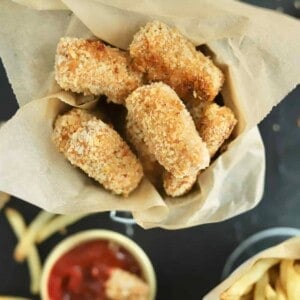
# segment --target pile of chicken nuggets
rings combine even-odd
[[[54,124],[53,139],[55,145],[72,164],[80,168],[89,176],[99,182],[105,188],[116,194],[126,196],[136,189],[144,175],[156,186],[162,185],[167,196],[175,197],[183,195],[191,190],[200,172],[209,166],[210,162],[224,142],[231,134],[237,122],[233,113],[228,107],[220,106],[213,101],[220,91],[224,82],[224,76],[221,70],[215,66],[210,58],[196,50],[195,46],[176,30],[159,21],[153,21],[148,23],[135,34],[128,52],[107,46],[102,41],[65,37],[58,42],[55,65],[55,79],[62,89],[86,95],[106,95],[107,101],[125,106],[127,111],[125,129],[126,133],[122,138],[118,132],[90,111],[74,108],[64,114],[58,116]]]

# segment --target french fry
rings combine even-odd
[[[5,214],[7,218],[7,219],[13,230],[18,239],[23,235],[26,229],[26,225],[24,220],[22,216],[19,212],[12,208],[8,208],[5,210]]]
[[[254,295],[253,299],[256,300],[265,300],[265,291],[267,284],[268,286],[269,280],[269,275],[266,271],[263,276],[256,282],[254,290]]]
[[[287,295],[289,300],[299,300],[300,296],[300,275],[294,268],[294,261],[288,259],[286,265],[287,263],[286,276],[287,274],[286,281],[286,287]]]
[[[77,214],[75,215],[65,215],[57,216],[38,231],[36,237],[36,241],[37,243],[41,243],[58,231],[76,222],[90,214]]]
[[[277,295],[277,300],[287,300],[287,297],[281,285],[280,279],[278,278],[276,282],[275,287]]]
[[[39,255],[36,248],[33,243],[29,250],[28,254],[27,259],[29,270],[31,283],[30,284],[30,290],[32,294],[38,294],[40,286],[41,268],[41,263]],[[14,232],[18,239],[21,239],[22,236],[25,235],[26,229],[26,225],[24,220],[21,214],[15,210],[11,208],[7,208],[5,211],[6,216]]]
[[[0,211],[3,206],[4,208],[4,206],[10,199],[10,195],[6,193],[0,191]]]
[[[270,284],[267,284],[266,288],[265,286],[265,298],[263,299],[268,300],[277,300],[277,296],[276,291],[272,288]]]
[[[50,213],[43,211],[41,211],[28,227],[27,231],[23,234],[20,240],[15,249],[14,256],[16,260],[16,261],[21,262],[27,257],[29,250],[33,244],[36,238],[37,233],[43,225],[47,223],[54,215]]]
[[[282,287],[286,294],[287,292],[287,270],[289,262],[289,260],[283,259],[280,263],[280,272],[279,276],[281,284]]]
[[[248,289],[262,277],[266,271],[279,262],[279,259],[272,258],[268,258],[266,259],[262,259],[256,262],[249,271],[241,276],[231,287],[221,294],[221,299],[224,300],[235,299],[242,296],[246,294]]]

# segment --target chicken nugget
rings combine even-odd
[[[90,177],[96,180],[107,189],[117,194],[126,196],[137,187],[143,176],[143,172],[141,164],[125,142],[119,135],[119,134],[108,125],[99,119],[87,113],[78,112],[80,109],[72,109],[76,111],[60,116],[55,124],[53,136],[53,140],[59,151],[63,152],[67,159],[74,165],[82,169]],[[69,118],[75,114],[75,123],[73,124]]]
[[[103,94],[107,96],[109,101],[119,104],[123,104],[125,98],[142,83],[142,77],[141,73],[133,70],[129,64],[129,57],[127,53],[118,49],[107,46],[100,41],[66,37],[60,39],[57,48],[55,63],[55,79],[62,89],[69,90],[79,93],[99,95]]]
[[[200,137],[196,129],[191,116],[175,92],[166,84],[160,82],[143,86],[135,90],[125,101],[128,112],[127,118],[136,122],[143,136],[143,139],[149,150],[155,157],[162,166],[176,177],[181,178],[185,176],[193,174],[207,167],[210,159],[207,147]]]
[[[144,281],[134,274],[126,271],[119,268],[114,268],[111,272],[110,276],[105,284],[105,293],[108,299],[115,300],[145,300],[149,299],[149,287]]]
[[[133,65],[135,69],[145,73],[150,81],[163,81],[172,87],[180,97],[187,101],[191,98],[195,98],[201,101],[212,101],[221,89],[224,81],[224,76],[221,70],[213,64],[210,58],[197,51],[194,45],[190,42],[176,30],[159,21],[153,21],[148,23],[136,33],[129,48],[130,54],[133,59]]]
[[[174,177],[171,173],[167,172],[164,172],[163,177],[163,184],[166,194],[172,197],[176,197],[181,196],[185,194],[190,191],[197,179],[197,173],[186,176],[182,178],[178,178]]]
[[[126,128],[127,130],[127,136],[130,142],[136,150],[139,158],[143,166],[144,172],[149,180],[156,186],[160,186],[160,180],[163,179],[163,186],[165,191],[168,196],[175,197],[182,196],[190,190],[194,184],[197,178],[197,173],[180,178],[176,178],[170,173],[163,169],[163,168],[158,162],[153,154],[149,150],[146,144],[143,140],[143,134],[139,129],[136,123],[131,120],[127,120]]]
[[[135,150],[136,150],[138,158],[139,158],[142,164],[143,168],[145,174],[152,184],[154,184],[157,188],[160,184],[161,176],[162,176],[163,168],[158,162],[156,158],[149,150],[146,144],[143,139],[143,134],[134,120],[127,118],[126,127],[126,134],[129,141],[132,145]]]
[[[68,148],[70,139],[73,133],[77,131],[81,127],[83,123],[93,118],[93,115],[89,113],[85,110],[76,108],[73,108],[68,112],[62,115],[59,115],[56,119],[53,133],[52,138],[55,144],[60,152],[64,152]]]
[[[180,178],[176,178],[170,173],[163,169],[163,168],[158,162],[153,154],[149,150],[146,144],[143,140],[143,136],[136,123],[131,120],[127,120],[126,128],[127,132],[127,136],[130,142],[136,150],[139,158],[142,163],[144,172],[149,180],[156,186],[160,186],[160,180],[163,179],[163,186],[165,191],[168,196],[175,197],[182,196],[190,190],[194,184],[197,178],[197,173]]]
[[[215,103],[211,103],[203,107],[202,111],[201,116],[197,122],[196,120],[196,126],[201,137],[206,144],[209,151],[210,157],[213,157],[218,150],[227,138],[228,139],[237,123],[237,121],[233,113],[229,107],[223,106],[222,107]]]

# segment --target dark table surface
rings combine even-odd
[[[264,196],[260,204],[252,210],[232,219],[221,223],[205,225],[183,230],[167,231],[159,229],[144,230],[135,225],[132,238],[143,248],[152,261],[157,275],[158,287],[157,299],[199,299],[220,282],[221,273],[225,262],[230,254],[245,238],[263,229],[281,226],[300,228],[300,161],[299,157],[300,149],[300,86],[289,94],[286,98],[259,126],[266,147],[266,179]],[[0,215],[0,294],[8,294],[31,297],[28,290],[29,278],[26,264],[18,264],[13,261],[12,255],[16,242],[15,237],[2,211]],[[95,228],[104,228],[126,233],[125,226],[111,221],[108,213],[101,213],[86,218],[68,228],[67,236],[82,229]],[[2,65],[0,65],[0,121],[7,120],[16,112],[18,106],[10,87]],[[281,10],[300,19],[300,1],[276,1],[246,1],[253,4]],[[39,209],[20,200],[14,198],[8,205],[16,208],[24,214],[29,223],[39,211]],[[64,237],[57,234],[41,245],[39,249],[43,260],[51,248]]]

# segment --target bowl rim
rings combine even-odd
[[[156,278],[154,269],[152,264],[149,258],[141,247],[137,245],[134,241],[123,235],[119,233],[110,230],[102,229],[90,229],[92,230],[79,231],[81,232],[72,235],[64,239],[60,242],[51,250],[46,259],[42,271],[40,288],[41,290],[41,300],[50,300],[48,293],[48,279],[51,271],[54,264],[60,257],[73,248],[85,242],[93,240],[107,240],[112,241],[118,244],[127,250],[137,261],[141,268],[144,279],[148,283],[150,292],[149,296],[149,300],[154,300],[156,293]]]

